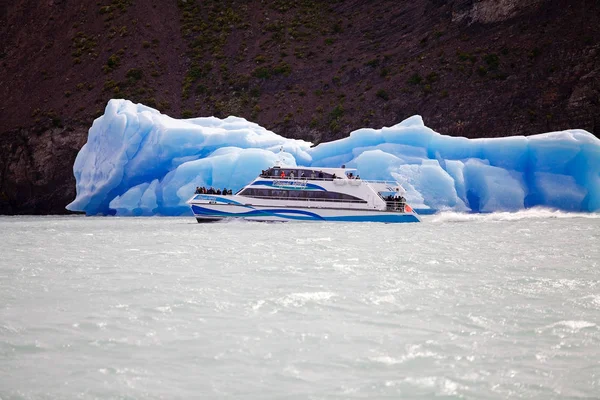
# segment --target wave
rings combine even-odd
[[[480,214],[453,212],[443,212],[431,216],[430,222],[436,223],[457,222],[472,222],[515,221],[531,219],[564,219],[577,218],[600,219],[600,213],[586,213],[568,212],[545,208],[533,208],[514,212],[500,212]]]

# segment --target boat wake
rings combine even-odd
[[[566,212],[553,209],[541,208],[534,208],[515,212],[501,212],[481,214],[450,212],[443,212],[431,216],[429,221],[435,223],[458,222],[489,222],[512,221],[517,221],[531,219],[564,219],[577,218],[600,219],[600,213],[584,213]]]

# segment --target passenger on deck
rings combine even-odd
[[[195,194],[200,194],[201,193],[201,189],[198,187],[196,187]]]
[[[285,177],[285,171],[282,170],[280,176],[281,179],[285,179],[286,175]]]
[[[222,192],[223,195],[227,195],[228,193],[227,194],[227,190],[225,187]]]
[[[315,177],[315,172],[313,171],[312,170],[310,175],[311,179],[314,179]]]
[[[406,200],[403,196],[400,196],[399,201],[399,210],[403,212],[405,212]]]
[[[232,195],[232,191],[230,188],[228,191],[229,196],[230,195]]]
[[[306,176],[305,172],[302,172],[301,177],[302,178],[306,178]]]
[[[322,171],[319,171],[318,177],[320,178],[318,179],[322,179],[323,178],[323,174]]]
[[[332,177],[334,179],[338,178],[337,177],[335,173],[334,173]]]
[[[217,195],[221,195],[221,190],[219,189],[217,189],[216,193]]]
[[[290,179],[294,179],[295,175],[294,177],[294,173],[292,170],[289,175]]]
[[[360,179],[360,176],[358,175],[357,174],[356,179]]]

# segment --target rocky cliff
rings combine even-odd
[[[416,113],[422,115],[427,125],[445,134],[472,137],[526,135],[568,128],[581,128],[600,135],[600,2],[556,0],[416,0],[408,2],[393,0],[289,1],[180,0],[172,3],[155,0],[102,0],[91,3],[78,0],[17,0],[0,6],[0,213],[61,213],[75,194],[71,167],[77,152],[86,141],[86,131],[110,98],[125,98],[151,106],[174,117],[239,115],[281,134],[318,142],[346,136],[353,128],[388,126]]]

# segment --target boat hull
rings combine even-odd
[[[256,221],[321,221],[344,222],[370,222],[397,223],[420,222],[419,216],[411,212],[402,213],[373,210],[345,209],[301,207],[287,207],[248,205],[198,203],[190,205],[198,222],[208,222],[226,219],[235,218]]]

